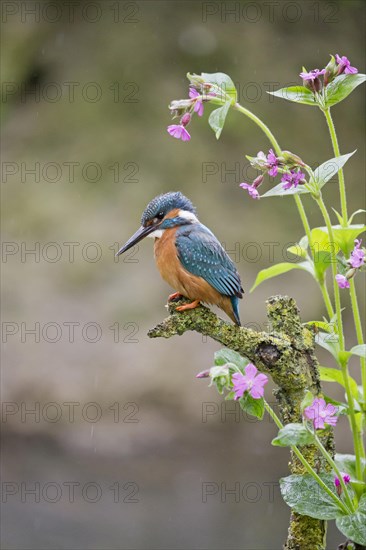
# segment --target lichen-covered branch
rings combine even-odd
[[[317,358],[314,351],[314,335],[311,330],[302,325],[296,303],[291,297],[273,296],[267,302],[267,312],[271,327],[271,332],[258,332],[249,328],[237,326],[222,320],[210,310],[203,306],[180,313],[175,310],[177,306],[188,302],[184,299],[167,304],[170,316],[148,332],[148,336],[152,338],[160,337],[169,338],[176,335],[181,335],[188,331],[195,331],[211,338],[252,361],[260,371],[270,375],[278,387],[274,392],[279,404],[280,414],[284,424],[301,421],[301,413],[300,406],[306,391],[311,391],[315,397],[321,392]],[[287,550],[319,550],[325,548],[325,539],[326,527],[325,522],[308,517],[292,513],[287,541],[284,547]],[[310,445],[301,449],[309,463],[319,471],[325,471],[329,468],[315,446]],[[290,467],[292,473],[302,474],[305,470],[296,457],[292,455]],[[333,436],[331,432],[323,442],[326,448],[333,454]]]

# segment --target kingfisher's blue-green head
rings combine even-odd
[[[184,225],[198,222],[195,214],[196,210],[191,201],[180,192],[169,192],[155,197],[147,206],[144,211],[141,218],[141,226],[137,231],[116,254],[119,255],[131,248],[147,236],[160,238],[164,230],[180,225]]]

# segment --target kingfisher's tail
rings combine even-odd
[[[238,304],[239,304],[239,298],[235,296],[222,296],[218,302],[212,302],[225,312],[228,316],[236,325],[241,326],[241,322],[240,320]]]
[[[232,307],[232,315],[230,316],[235,323],[239,326],[241,326],[241,323],[239,313],[239,298],[235,296],[231,296],[230,299]]]

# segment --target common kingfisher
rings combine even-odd
[[[155,238],[154,253],[157,266],[163,279],[177,291],[169,296],[169,301],[184,296],[193,302],[175,308],[179,311],[196,308],[201,302],[216,305],[224,311],[234,323],[240,326],[240,321],[238,304],[243,295],[243,291],[239,274],[234,264],[214,234],[196,218],[196,210],[191,201],[180,192],[169,192],[156,197],[146,206],[141,219],[141,226],[136,232],[117,253],[117,256],[125,252],[147,236]]]

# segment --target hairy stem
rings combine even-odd
[[[337,274],[337,256],[333,231],[330,218],[327,210],[321,195],[316,200],[321,211],[327,228],[330,245],[331,263],[333,281],[334,293],[336,309],[337,323],[339,342],[340,350],[344,352],[344,339],[341,306],[340,293],[338,285],[335,278]]]
[[[348,222],[347,205],[345,184],[343,168],[340,168],[338,172],[341,207],[342,216],[343,220],[342,224],[345,228]],[[340,153],[338,141],[333,121],[331,115],[329,107],[323,111],[326,119],[332,143],[334,153],[335,157],[339,157]]]
[[[249,118],[253,121],[260,127],[267,137],[271,143],[274,149],[278,156],[281,156],[282,152],[281,148],[276,139],[265,123],[259,118],[250,111],[238,103],[234,103],[234,108]]]
[[[364,344],[362,327],[360,314],[358,304],[355,283],[353,278],[349,280],[350,286],[350,292],[351,302],[353,313],[358,345]],[[366,401],[366,361],[364,357],[360,358],[361,366],[362,385],[363,391],[363,400]]]
[[[362,480],[362,470],[361,457],[365,455],[362,433],[362,426],[359,430],[355,416],[354,401],[351,390],[349,380],[349,372],[347,362],[341,360],[340,365],[347,397],[347,402],[349,410],[349,417],[353,439],[356,459],[356,474],[358,479]],[[341,308],[340,293],[335,277],[337,273],[335,243],[331,221],[322,197],[316,199],[322,213],[326,224],[331,248],[331,262],[334,290],[336,309],[340,353],[345,350]]]

